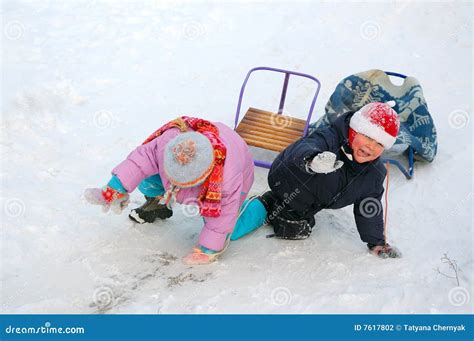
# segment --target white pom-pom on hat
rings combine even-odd
[[[400,121],[397,113],[392,108],[390,104],[395,101],[390,101],[386,103],[375,102],[366,104],[351,117],[350,124],[350,128],[375,140],[384,146],[385,150],[391,148],[395,142],[399,131]]]

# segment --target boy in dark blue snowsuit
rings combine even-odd
[[[366,242],[372,253],[384,258],[401,256],[400,251],[385,242],[383,211],[381,200],[384,191],[383,184],[386,174],[386,169],[380,159],[383,150],[391,147],[395,141],[399,127],[399,118],[395,111],[387,103],[371,103],[354,113],[347,113],[340,116],[329,127],[321,128],[292,144],[279,154],[273,163],[268,176],[270,191],[248,203],[235,228],[232,239],[237,239],[267,222],[273,226],[276,237],[287,239],[303,239],[309,236],[315,223],[314,215],[323,209],[336,209],[352,205],[356,224],[362,241]]]

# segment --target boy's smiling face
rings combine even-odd
[[[356,162],[361,163],[369,162],[374,160],[380,157],[384,150],[383,145],[372,139],[362,134],[357,133],[354,138],[352,142],[351,148],[353,149],[353,156]]]

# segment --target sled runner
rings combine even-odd
[[[408,164],[408,168],[406,168],[397,160],[390,158],[382,158],[384,162],[385,163],[389,162],[387,163],[393,164],[398,167],[399,170],[404,174],[407,179],[411,179],[413,177],[414,167],[414,155],[412,146],[409,146],[407,150]],[[398,77],[404,79],[408,78],[407,77],[407,76],[403,74],[393,72],[385,71],[385,73],[389,76]]]
[[[280,152],[286,148],[290,144],[307,135],[310,121],[321,85],[318,79],[310,75],[302,73],[268,67],[257,67],[250,70],[244,80],[241,89],[236,112],[234,129],[246,142],[250,146],[257,147],[276,152]],[[242,101],[245,89],[250,76],[254,71],[267,71],[280,73],[284,74],[284,78],[278,111],[273,112],[250,107],[247,111],[243,118],[239,124],[239,119]],[[317,85],[306,120],[293,117],[283,114],[289,80],[291,76],[303,77],[314,81]],[[257,166],[270,169],[271,165],[270,162],[255,159],[253,163]]]

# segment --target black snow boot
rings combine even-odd
[[[314,216],[310,216],[308,217],[294,210],[286,203],[277,197],[272,191],[268,191],[258,198],[262,203],[266,209],[268,214],[267,217],[269,224],[273,226],[275,234],[266,237],[274,237],[294,240],[305,239],[310,236],[312,229],[315,224]]]
[[[141,206],[130,211],[129,218],[134,221],[141,224],[146,223],[150,223],[154,222],[157,218],[161,219],[165,219],[170,217],[173,215],[173,211],[169,209],[166,205],[158,203],[162,197],[149,197],[145,196],[146,202]]]

